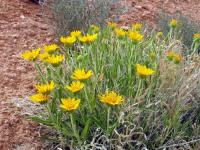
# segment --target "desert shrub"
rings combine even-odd
[[[168,25],[167,21],[173,18],[178,18],[176,19],[180,22],[178,31],[179,31],[178,35],[181,40],[182,38],[182,43],[183,43],[185,47],[183,48],[187,49],[191,49],[191,48],[193,41],[193,35],[200,32],[200,27],[199,23],[194,21],[195,20],[189,19],[192,17],[181,15],[183,14],[179,13],[175,15],[169,15],[169,14],[165,12],[161,12],[158,18],[158,20],[157,24],[160,29],[165,35],[169,32],[170,28]]]
[[[161,32],[149,34],[141,29],[142,24],[135,24],[126,31],[117,26],[115,23],[109,22],[107,27],[101,29],[97,26],[91,25],[86,35],[77,30],[72,32],[66,37],[61,37],[58,44],[47,45],[42,48],[28,51],[20,55],[24,58],[33,62],[39,74],[39,83],[35,85],[37,93],[29,97],[33,102],[41,104],[43,108],[38,115],[31,116],[32,119],[40,123],[48,126],[56,131],[58,135],[54,140],[72,148],[84,149],[163,149],[168,147],[173,149],[178,146],[182,148],[197,147],[194,143],[198,144],[200,128],[199,117],[198,119],[200,102],[198,93],[199,89],[200,65],[199,59],[195,47],[191,55],[183,56],[183,46],[180,40],[176,38],[176,29],[178,24],[177,20],[171,20],[169,24],[170,30],[165,37]],[[195,36],[193,45],[198,45],[200,41],[200,36]]]
[[[119,5],[117,0],[61,0],[57,1],[53,1],[52,4],[52,10],[55,21],[57,27],[56,27],[58,35],[65,35],[71,31],[77,29],[86,31],[88,28],[90,24],[96,24],[100,26],[106,25],[105,24],[105,22],[108,17],[111,17],[111,13],[115,11],[116,13],[114,14],[119,14],[119,11],[120,13],[122,7],[118,7],[116,12],[116,9],[113,9],[115,5]]]

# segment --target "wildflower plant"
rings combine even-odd
[[[43,104],[46,116],[34,116],[32,119],[49,126],[57,131],[64,140],[66,145],[72,145],[77,148],[86,143],[90,142],[94,135],[94,130],[101,129],[108,138],[113,138],[120,134],[128,131],[124,125],[127,123],[134,125],[132,136],[140,131],[150,138],[140,142],[145,143],[151,149],[155,149],[159,146],[164,145],[170,135],[171,137],[179,135],[172,131],[181,132],[182,124],[177,120],[180,116],[181,110],[179,98],[173,100],[174,104],[169,106],[162,98],[157,99],[162,90],[166,85],[162,69],[167,68],[175,68],[176,71],[185,63],[178,63],[184,60],[180,51],[169,51],[165,48],[173,39],[172,35],[158,39],[157,33],[150,34],[143,31],[140,24],[135,24],[133,30],[128,31],[124,31],[114,23],[109,22],[107,27],[101,29],[94,25],[90,27],[88,33],[82,33],[77,30],[73,31],[66,37],[60,37],[60,44],[44,46],[43,51],[30,51],[27,57],[27,53],[21,54],[22,58],[27,59],[34,63],[41,79],[36,86],[36,94],[30,96],[30,100],[39,104]],[[156,135],[147,134],[155,129],[157,131]],[[174,110],[168,113],[173,105]],[[165,63],[167,67],[160,66]],[[110,149],[109,144],[105,148]],[[141,137],[136,136],[139,141]],[[124,138],[129,136],[121,136]],[[185,137],[188,134],[184,133]],[[131,139],[124,140],[130,141]]]

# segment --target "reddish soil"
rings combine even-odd
[[[21,115],[19,110],[11,103],[11,99],[15,97],[23,97],[29,94],[33,91],[34,74],[35,74],[32,64],[26,62],[19,58],[19,55],[22,51],[33,48],[36,48],[46,43],[50,43],[54,34],[50,26],[51,25],[47,25],[44,18],[48,17],[41,15],[41,7],[33,3],[28,0],[1,0],[0,5],[0,69],[0,77],[1,81],[0,86],[0,147],[1,150],[9,150],[15,148],[20,145],[25,145],[24,149],[41,149],[42,144],[38,139],[39,136],[38,127],[35,123],[28,121]]]
[[[0,86],[0,148],[2,150],[18,149],[20,150],[24,149],[37,150],[42,149],[44,144],[37,138],[40,137],[39,127],[37,124],[25,119],[20,110],[12,103],[12,99],[18,97],[24,97],[33,92],[33,85],[35,81],[34,77],[35,73],[32,65],[29,63],[19,58],[19,54],[25,50],[39,47],[47,43],[51,43],[54,36],[52,26],[46,23],[46,19],[51,18],[46,14],[41,15],[41,7],[27,0],[1,0],[0,5],[0,77],[1,81]],[[127,0],[128,12],[120,17],[122,24],[126,24],[141,21],[145,21],[153,25],[161,9],[165,9],[172,14],[179,10],[186,15],[191,15],[192,20],[200,21],[200,16],[198,15],[200,12],[200,5],[199,0]]]
[[[180,12],[182,14],[186,16],[190,17],[190,19],[195,21],[200,22],[200,15],[198,15],[200,12],[200,1],[198,0],[126,0],[127,7],[129,11],[120,17],[122,24],[124,24],[124,25],[136,22],[146,22],[151,25],[154,26],[157,21],[160,11],[163,10],[172,15],[173,15]]]

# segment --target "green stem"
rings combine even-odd
[[[199,44],[198,43],[194,43],[194,44],[193,48],[194,46],[193,50],[194,49],[192,53],[190,54],[193,55],[194,55],[197,50],[199,46]]]
[[[138,98],[136,97],[140,96],[141,87],[142,83],[142,79],[140,77],[138,87],[135,98]]]
[[[174,29],[170,28],[169,35],[169,42],[172,38],[173,30]]]
[[[86,87],[84,87],[85,96],[87,101],[90,113],[92,113],[92,109],[91,104],[88,97],[86,89]]]
[[[107,114],[107,133],[109,133],[109,126],[110,114],[110,110],[111,110],[109,106],[108,105]]]
[[[71,112],[70,114],[70,118],[73,131],[74,134],[79,144],[81,144],[81,141],[78,133],[76,128],[76,124],[74,120],[73,114]]]
[[[35,63],[35,67],[42,80],[42,82],[45,82],[46,80],[39,65]]]

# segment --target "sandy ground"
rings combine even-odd
[[[51,43],[54,36],[54,33],[51,26],[46,23],[50,15],[44,14],[41,13],[41,7],[27,0],[1,0],[0,5],[0,80],[1,78],[0,85],[0,150],[8,150],[12,149],[23,150],[38,150],[43,149],[44,145],[38,138],[40,135],[40,128],[37,124],[27,120],[22,114],[22,108],[17,107],[14,102],[23,98],[33,92],[33,85],[35,81],[35,72],[31,64],[19,58],[19,54],[25,50],[39,47],[44,44]],[[173,14],[179,11],[185,15],[189,15],[193,20],[200,21],[200,4],[199,0],[127,0],[127,4],[128,12],[120,17],[121,24],[131,24],[129,23],[144,21],[154,25],[158,15],[161,9],[164,9]]]

